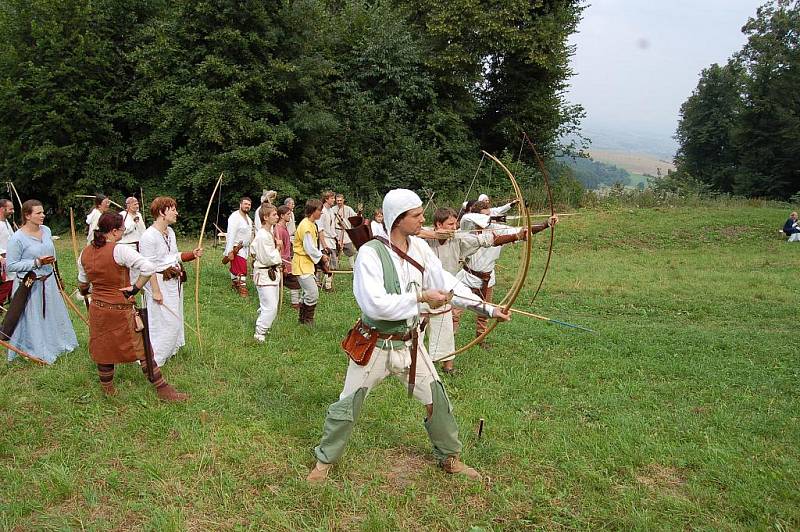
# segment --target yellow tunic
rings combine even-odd
[[[306,234],[311,234],[312,240],[318,247],[318,233],[316,224],[305,217],[297,227],[296,231],[293,238],[293,244],[292,273],[297,276],[315,273],[315,264],[305,251],[303,243]]]

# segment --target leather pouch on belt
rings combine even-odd
[[[350,359],[358,365],[364,366],[368,364],[378,339],[378,334],[377,330],[369,327],[359,319],[349,332],[341,344]]]

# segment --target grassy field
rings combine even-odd
[[[305,483],[326,407],[340,392],[347,361],[337,345],[357,314],[347,277],[339,276],[336,293],[322,297],[315,329],[300,327],[286,304],[266,345],[257,345],[251,337],[257,302],[234,297],[215,249],[204,260],[202,293],[204,349],[187,333],[188,346],[164,367],[165,377],[194,396],[186,405],[162,405],[136,366],[121,367],[117,374],[118,397],[103,398],[85,347],[86,327],[74,320],[82,347],[47,369],[17,362],[0,368],[0,529],[79,529],[212,530],[229,529],[380,529],[479,530],[534,528],[699,529],[800,529],[800,442],[797,337],[797,269],[800,244],[788,244],[774,234],[787,212],[763,208],[686,209],[583,211],[559,224],[551,271],[533,307],[527,303],[541,273],[547,238],[538,238],[528,286],[517,307],[597,329],[596,336],[518,317],[493,332],[491,351],[473,350],[456,360],[460,373],[445,380],[465,442],[463,460],[491,478],[481,484],[446,476],[435,467],[422,423],[423,408],[406,398],[402,386],[390,379],[370,395],[346,453],[326,486],[312,488]],[[69,242],[60,240],[62,271],[71,274]],[[505,253],[502,276],[513,276],[513,254]],[[191,282],[187,287],[187,321],[193,323]],[[480,417],[487,421],[480,441],[474,430]]]

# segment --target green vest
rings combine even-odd
[[[379,241],[372,239],[363,246],[370,247],[376,251],[381,262],[383,273],[384,288],[388,294],[400,294],[401,290],[399,277],[394,264],[385,245]],[[369,317],[362,313],[362,322],[384,334],[405,334],[408,330],[407,320],[377,320]],[[393,349],[400,349],[405,345],[404,342],[397,340],[379,340],[379,348],[386,349],[386,343],[391,342]]]

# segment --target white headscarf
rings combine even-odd
[[[487,227],[490,223],[490,217],[491,216],[479,213],[467,213],[461,218],[460,225],[460,229],[465,230],[470,230],[478,228],[483,229]]]
[[[404,189],[393,189],[386,194],[383,201],[384,224],[389,234],[395,221],[401,214],[407,211],[422,206],[422,201],[417,194],[410,190]]]
[[[478,198],[478,201],[488,201],[489,199],[489,197],[485,194],[480,194]]]

